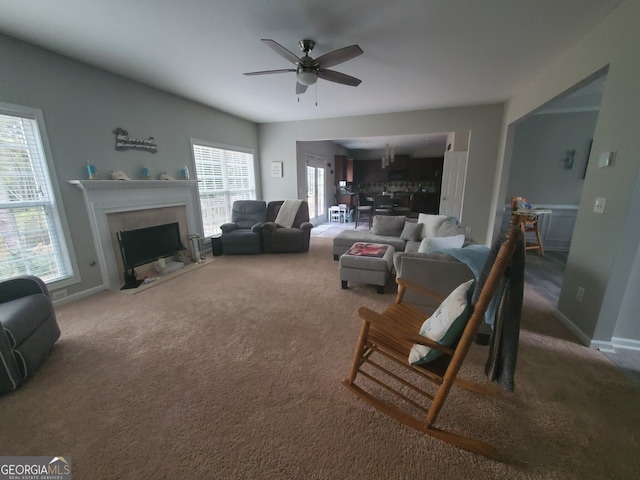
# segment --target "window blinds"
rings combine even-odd
[[[219,226],[224,223],[230,221],[233,202],[237,200],[255,199],[256,195],[253,154],[239,151],[225,149],[207,145],[193,143],[193,150],[201,207],[204,236],[210,236],[220,232]]]
[[[34,118],[4,114],[0,114],[0,280],[26,274],[38,276],[46,282],[56,281],[72,276],[71,264],[61,225],[37,122]]]

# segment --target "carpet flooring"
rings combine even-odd
[[[377,412],[345,389],[339,381],[347,374],[360,324],[355,312],[362,304],[379,311],[394,298],[391,279],[383,296],[372,287],[358,284],[342,291],[329,238],[313,237],[309,254],[293,254],[217,257],[213,262],[135,295],[107,291],[56,308],[62,335],[45,365],[18,391],[0,397],[0,455],[71,455],[75,479],[556,479],[631,479],[640,473],[640,390],[600,352],[583,347],[553,315],[553,307],[527,285],[515,389],[492,399],[454,388],[439,416],[438,426],[486,441],[503,453],[506,462],[498,462],[464,451],[413,430]],[[461,376],[486,383],[483,371],[488,348],[473,344]]]

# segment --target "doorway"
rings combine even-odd
[[[462,216],[464,192],[466,181],[467,163],[468,155],[468,151],[447,151],[444,156],[442,181],[441,182],[441,194],[439,212],[442,215],[448,215],[456,218],[462,223]]]
[[[309,212],[310,222],[315,225],[326,222],[327,218],[326,211],[327,211],[326,200],[326,170],[325,168],[326,160],[322,157],[309,154],[305,154],[307,186],[307,200],[309,207]]]

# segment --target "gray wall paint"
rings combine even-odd
[[[515,196],[524,196],[533,204],[579,205],[584,181],[583,176],[587,162],[587,156],[598,116],[597,112],[556,114],[534,115],[517,124],[511,168],[507,190],[507,194],[504,199],[505,205],[510,204],[510,199]],[[564,160],[567,150],[575,150],[574,169],[564,169]]]
[[[640,206],[640,195],[632,196],[640,170],[640,136],[637,131],[640,120],[640,57],[636,48],[640,41],[640,1],[626,1],[612,12],[585,37],[520,89],[507,103],[501,146],[501,153],[508,153],[509,130],[515,122],[585,79],[608,66],[607,82],[594,135],[594,139],[558,309],[578,330],[586,342],[610,342],[616,327],[638,321],[626,317],[628,311],[621,308],[627,287],[639,267],[633,260],[637,253],[640,236],[639,229],[635,227]],[[601,152],[617,151],[615,164],[609,168],[598,168],[597,160]],[[494,213],[501,212],[506,187],[503,182],[494,191]],[[593,204],[596,197],[607,197],[607,207],[604,215],[593,214]],[[576,300],[577,286],[582,286],[587,290],[582,303]],[[629,338],[640,347],[640,337]],[[497,181],[503,180],[500,174]]]
[[[166,171],[177,179],[180,168],[186,164],[194,172],[190,149],[190,137],[252,149],[258,154],[257,126],[253,123],[154,89],[5,36],[0,36],[0,56],[2,63],[0,70],[0,101],[39,109],[43,112],[58,180],[81,276],[81,283],[68,288],[70,294],[93,288],[101,285],[99,266],[89,266],[96,258],[84,203],[79,189],[67,183],[70,179],[86,179],[86,161],[91,160],[105,179],[113,169],[121,169],[133,179],[140,178],[140,168],[143,164],[150,167],[155,178],[162,171]],[[126,128],[132,137],[145,138],[153,136],[158,146],[158,153],[152,154],[141,151],[116,152],[113,130],[117,127]]]
[[[471,131],[467,177],[463,210],[464,223],[472,228],[472,236],[480,243],[486,242],[487,226],[489,222],[492,187],[494,180],[503,110],[503,104],[489,105],[363,116],[306,121],[259,124],[259,136],[262,163],[263,193],[266,200],[282,198],[296,198],[298,194],[297,177],[297,142],[340,138],[464,131]],[[284,161],[286,182],[270,179],[268,170],[271,161]]]
[[[327,207],[334,204],[335,194],[334,190],[335,178],[335,155],[349,155],[349,151],[342,146],[330,141],[312,141],[310,142],[297,142],[297,172],[298,198],[306,200],[307,194],[307,187],[305,154],[309,154],[326,158],[326,164],[331,164],[331,167],[326,166],[325,185],[325,198],[327,203]],[[323,214],[327,216],[327,210]]]

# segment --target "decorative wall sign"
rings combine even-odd
[[[283,164],[284,163],[275,161],[271,163],[271,176],[274,177],[281,177],[283,176],[282,171]]]
[[[130,138],[128,132],[118,126],[113,132],[116,136],[116,150],[122,151],[132,149],[143,150],[152,153],[157,153],[157,146],[152,136],[145,140],[137,138]]]

